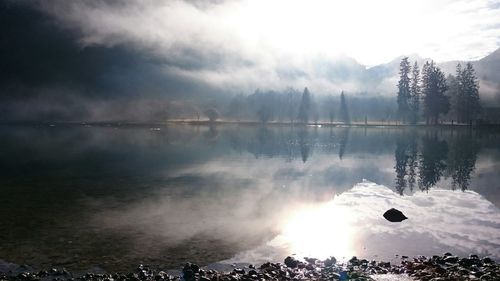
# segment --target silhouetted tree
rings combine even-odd
[[[410,71],[410,64],[408,60],[408,57],[404,57],[400,63],[400,68],[399,72],[400,78],[398,82],[398,91],[397,96],[398,110],[398,114],[399,118],[402,122],[406,122],[408,115],[410,111],[410,79],[409,75]]]
[[[288,88],[286,91],[286,97],[287,95],[286,102],[286,111],[288,116],[291,123],[294,123],[295,118],[296,118],[299,105],[300,96],[300,92],[293,88]]]
[[[460,121],[460,114],[463,110],[463,106],[467,106],[463,103],[464,98],[460,95],[462,91],[458,88],[460,87],[457,77],[450,74],[451,75],[448,75],[446,79],[447,85],[447,95],[448,95],[450,99],[452,117],[453,115],[459,123]],[[457,66],[457,73],[461,73],[461,67],[459,63]]]
[[[204,114],[208,117],[210,122],[215,122],[220,116],[220,114],[217,109],[213,108],[207,108],[209,109],[205,110]]]
[[[344,123],[345,124],[350,124],[350,119],[347,105],[346,98],[343,91],[342,90],[340,97],[340,121]]]
[[[420,103],[420,96],[421,92],[420,81],[420,72],[419,67],[417,62],[415,62],[412,71],[410,89],[410,97],[409,102],[410,116],[410,120],[411,124],[415,124],[418,122]]]
[[[448,94],[450,95],[452,103],[452,109],[455,116],[456,116],[457,122],[466,123],[477,118],[477,116],[481,109],[479,101],[479,84],[475,72],[471,63],[467,63],[464,70],[459,62],[456,68],[456,72],[455,76],[448,76]]]
[[[476,119],[478,114],[480,113],[481,107],[479,101],[479,85],[478,80],[475,74],[475,71],[472,64],[469,61],[461,73],[459,80],[460,88],[463,92],[464,103],[466,104],[462,113],[462,117],[460,121],[465,122]]]
[[[304,90],[301,101],[299,109],[298,118],[299,121],[303,123],[308,123],[311,109],[311,99],[309,91],[307,87]]]
[[[432,61],[424,64],[422,72],[422,91],[424,98],[424,114],[426,118],[426,123],[438,124],[440,114],[446,114],[449,110],[450,105],[448,97],[444,94],[447,89],[446,80],[443,72]]]

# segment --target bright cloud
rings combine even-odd
[[[497,234],[500,223],[498,208],[473,191],[457,192],[448,190],[434,189],[426,193],[417,193],[412,196],[402,197],[386,187],[365,181],[356,185],[350,190],[337,196],[331,201],[322,205],[299,209],[290,217],[281,234],[258,248],[238,254],[227,262],[248,261],[265,262],[270,256],[277,260],[281,260],[287,255],[294,253],[299,257],[312,256],[325,259],[332,254],[341,259],[348,259],[353,255],[372,258],[382,257],[389,260],[396,253],[409,256],[428,255],[450,251],[457,255],[464,256],[473,253],[496,258],[500,255],[499,249],[500,241]],[[409,219],[401,223],[389,223],[381,215],[390,208],[402,210]]]
[[[124,5],[111,4],[104,1],[65,1],[39,2],[42,8],[55,16],[65,25],[80,32],[82,45],[105,45],[126,44],[164,58],[168,65],[164,71],[210,82],[217,85],[245,87],[250,88],[283,85],[302,87],[306,84],[327,90],[337,90],[348,87],[350,82],[345,85],[334,85],[326,78],[318,75],[315,62],[319,59],[333,61],[340,56],[347,55],[368,66],[384,63],[400,55],[414,53],[440,61],[478,59],[495,50],[500,44],[500,5],[494,0],[437,0],[411,1],[389,0],[374,1],[366,0],[342,1],[316,0],[309,1],[303,0],[181,1],[143,1],[133,0]],[[284,77],[276,69],[299,69],[308,75],[298,77]]]

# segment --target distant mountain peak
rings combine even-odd
[[[479,60],[480,61],[487,61],[496,60],[500,60],[500,48],[497,48],[497,49],[488,55]]]

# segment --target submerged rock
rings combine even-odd
[[[391,222],[400,222],[404,220],[408,219],[402,212],[394,208],[390,208],[392,209],[387,210],[383,215],[385,219]]]

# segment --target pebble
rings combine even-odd
[[[283,263],[264,263],[260,267],[250,266],[248,271],[242,268],[235,268],[229,272],[219,272],[211,269],[205,270],[192,263],[188,263],[183,267],[181,276],[170,275],[163,271],[157,271],[146,265],[139,265],[135,271],[127,274],[120,273],[106,274],[87,273],[74,279],[72,274],[64,269],[53,268],[47,271],[32,272],[28,271],[17,274],[0,273],[0,280],[44,281],[48,280],[65,281],[71,281],[75,280],[82,281],[212,281],[295,280],[373,280],[378,275],[392,275],[396,276],[394,280],[398,280],[398,274],[403,280],[409,277],[418,280],[500,280],[500,266],[495,261],[488,257],[481,258],[477,255],[461,258],[449,253],[443,255],[428,257],[422,256],[411,259],[404,257],[399,265],[381,261],[370,261],[353,257],[347,263],[338,263],[334,256],[324,260],[309,258],[300,260],[290,256],[285,259]]]

